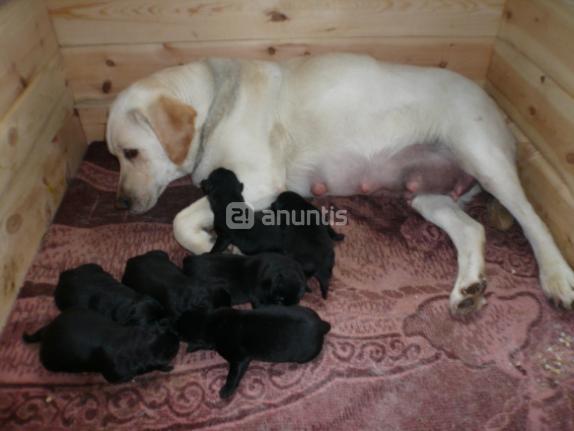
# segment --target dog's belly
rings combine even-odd
[[[325,195],[351,195],[362,194],[403,196],[409,200],[417,194],[447,194],[457,199],[471,188],[475,183],[475,179],[458,167],[453,157],[441,146],[433,144],[414,144],[391,156],[381,153],[368,157],[350,153],[333,154],[316,163],[300,183],[297,191],[306,195],[320,196]]]

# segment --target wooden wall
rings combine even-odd
[[[0,225],[0,328],[6,318],[40,242],[66,188],[66,181],[78,165],[85,147],[85,139],[77,117],[73,115],[73,95],[66,83],[64,68],[56,37],[43,0],[12,0],[0,3]]]
[[[511,118],[530,140],[531,144],[520,146],[519,163],[523,184],[532,203],[551,229],[557,242],[569,260],[574,266],[574,229],[571,224],[574,216],[574,4],[571,0],[508,0],[503,15],[503,19],[488,72],[487,89]]]
[[[266,59],[275,59],[333,51],[365,52],[389,61],[445,67],[455,70],[479,82],[484,82],[494,40],[499,26],[504,0],[414,1],[392,0],[89,0],[46,0],[59,39],[75,100],[88,140],[103,139],[108,105],[115,95],[130,83],[157,70],[207,56],[233,56]]]

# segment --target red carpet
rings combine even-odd
[[[36,346],[24,345],[19,338],[24,330],[32,331],[56,314],[51,293],[60,271],[87,262],[96,262],[119,277],[128,257],[156,248],[166,249],[179,264],[186,253],[172,238],[171,221],[176,212],[201,195],[186,178],[171,185],[151,212],[141,216],[130,216],[112,209],[118,168],[102,144],[94,144],[69,190],[31,270],[0,341],[0,429],[110,429],[143,430],[147,429],[338,430],[466,430],[574,430],[574,315],[549,306],[538,287],[536,266],[529,246],[517,225],[507,232],[487,231],[488,304],[478,315],[460,322],[449,317],[446,304],[456,271],[456,260],[451,241],[437,228],[429,224],[399,202],[365,197],[324,199],[319,203],[349,210],[350,225],[337,229],[348,236],[337,248],[337,261],[329,301],[321,301],[317,286],[302,303],[313,308],[333,326],[319,359],[305,365],[253,363],[234,398],[222,402],[217,395],[226,373],[225,362],[213,352],[184,353],[183,345],[173,373],[144,375],[132,383],[112,386],[96,375],[51,374],[40,367]],[[471,205],[470,213],[481,221],[487,197],[481,194]]]

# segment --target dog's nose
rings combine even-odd
[[[131,207],[131,201],[129,197],[123,196],[118,196],[115,203],[115,208],[119,210],[129,210]]]

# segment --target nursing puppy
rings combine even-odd
[[[214,307],[229,306],[229,297],[223,292],[210,290],[194,282],[182,272],[180,268],[171,261],[166,252],[155,250],[142,255],[130,258],[127,262],[122,282],[140,293],[150,296],[159,302],[166,310],[171,318],[177,318],[185,311],[196,309],[209,309]]]
[[[299,303],[306,290],[306,279],[300,264],[289,257],[276,253],[262,253],[254,256],[249,256],[226,254],[206,254],[195,256],[187,256],[183,262],[183,272],[201,285],[208,286],[212,289],[224,289],[230,297],[230,302],[234,305],[249,302],[254,308],[263,305],[275,304],[282,305],[293,305]]]
[[[277,226],[263,225],[261,213],[254,213],[245,206],[245,211],[251,211],[254,224],[248,228],[243,227],[235,228],[228,226],[228,217],[233,223],[232,210],[228,209],[228,205],[234,203],[244,203],[245,201],[242,195],[243,185],[232,171],[224,168],[218,168],[211,173],[207,179],[201,182],[201,188],[207,196],[209,203],[214,214],[214,230],[217,235],[216,241],[210,253],[223,251],[232,244],[238,247],[242,253],[250,255],[267,251],[281,252],[281,234]],[[238,212],[238,216],[245,215]],[[238,222],[244,222],[241,218]]]
[[[281,224],[282,238],[282,246],[286,253],[291,256],[301,264],[307,277],[314,277],[319,281],[322,297],[326,299],[335,259],[334,246],[334,241],[340,241],[344,239],[344,235],[336,233],[330,225],[322,224],[320,211],[295,192],[282,192],[271,206],[277,220]],[[306,222],[294,224],[293,222],[283,223],[284,217],[293,217],[298,221],[304,220]]]
[[[173,368],[168,364],[177,354],[179,347],[179,338],[168,329],[165,320],[163,324],[143,326],[123,326],[110,320],[96,312],[88,309],[75,308],[63,312],[50,323],[32,335],[24,334],[23,338],[26,343],[41,342],[40,359],[44,367],[50,371],[75,373],[86,372],[97,372],[102,374],[107,381],[114,383],[126,382],[141,374],[155,370],[169,371]]]
[[[189,312],[183,314],[177,325],[183,340],[189,343],[188,351],[203,349],[215,349],[230,365],[225,385],[220,389],[220,397],[225,398],[233,394],[252,360],[277,363],[282,362],[304,363],[313,360],[321,351],[325,335],[330,329],[330,324],[324,321],[311,309],[298,306],[287,307],[277,306],[271,306],[251,310],[221,309],[210,312]]]
[[[56,305],[61,311],[77,307],[90,309],[123,325],[140,325],[154,322],[166,316],[164,308],[153,298],[135,291],[119,282],[97,264],[85,264],[73,269],[68,270],[61,273],[54,295]]]

